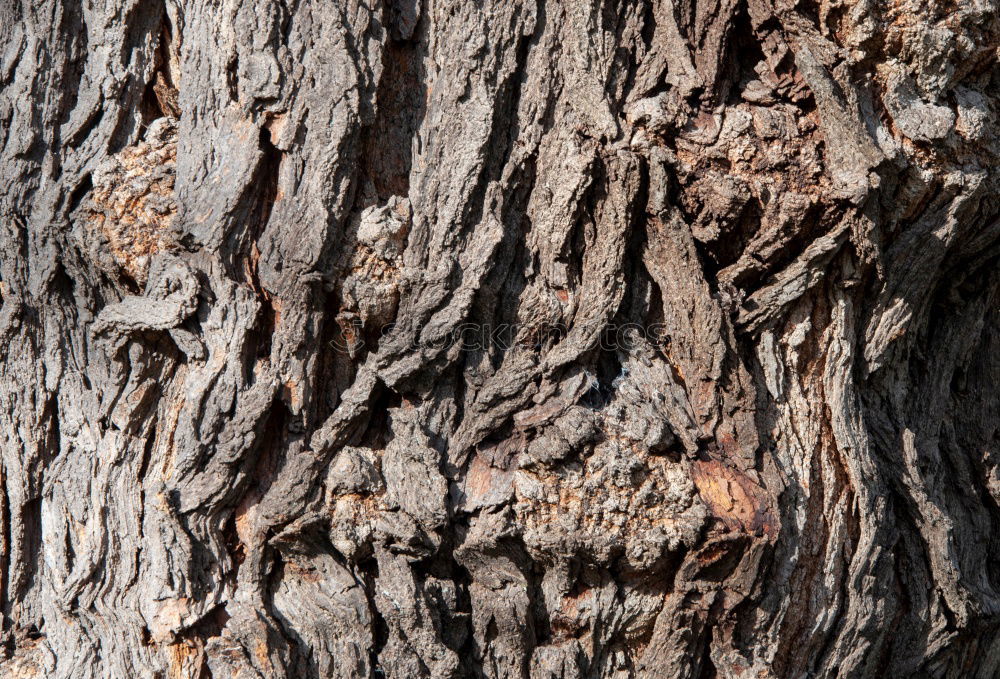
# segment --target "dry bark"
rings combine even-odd
[[[2,0],[0,8],[0,387],[0,573],[4,677],[98,678],[457,677],[978,677],[1000,677],[1000,486],[998,285],[1000,160],[997,2],[694,0],[221,0]]]

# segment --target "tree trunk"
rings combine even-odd
[[[222,0],[3,0],[0,4],[0,423],[0,595],[3,678],[257,678],[1000,677],[1000,270],[1000,81],[997,0],[952,3],[749,0]]]

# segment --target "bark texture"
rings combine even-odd
[[[0,22],[0,592],[3,678],[280,678],[973,677],[1000,677],[1000,271],[1000,80],[997,0],[335,0],[1,0]]]

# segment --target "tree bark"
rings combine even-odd
[[[0,7],[0,451],[0,676],[63,678],[259,678],[1000,677],[1000,318],[999,25],[996,0],[954,3],[784,0],[221,0],[2,0]]]

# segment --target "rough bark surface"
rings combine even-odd
[[[1,675],[6,678],[259,678],[1000,677],[1000,270],[1000,81],[997,1],[845,0],[67,0],[0,1],[0,545]]]

